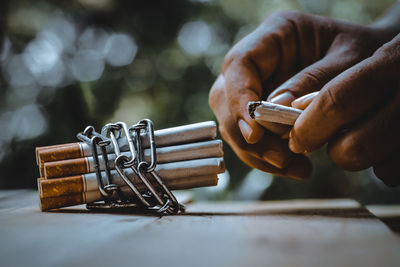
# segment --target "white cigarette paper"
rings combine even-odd
[[[185,179],[188,177],[192,177],[209,175],[221,173],[225,171],[224,158],[207,158],[205,159],[200,159],[177,162],[161,164],[157,165],[155,170],[157,174],[161,177],[163,181],[170,180],[181,179]],[[92,188],[98,188],[97,178],[95,173],[88,173],[82,175],[85,182],[86,191],[91,191]],[[111,170],[110,182],[115,184],[119,186],[126,186],[125,182],[122,180],[116,170]],[[123,171],[131,181],[135,184],[140,183],[140,180],[131,168],[127,168]],[[102,172],[102,180],[105,184],[105,172]]]
[[[175,127],[158,130],[154,131],[155,143],[157,147],[169,146],[173,145],[189,143],[213,139],[215,139],[217,135],[217,129],[215,121],[207,121],[203,122],[186,125]],[[86,143],[81,142],[80,145],[83,152],[83,156],[91,156],[92,154],[91,146]],[[120,151],[129,151],[129,146],[128,146],[126,138],[121,138],[118,140]],[[142,147],[149,147],[149,140],[142,135],[141,134],[142,143]],[[106,146],[107,153],[113,152],[111,146]]]
[[[188,177],[184,179],[186,181],[182,182],[181,188],[179,184],[176,184],[176,190],[184,189],[188,189],[193,187],[208,186],[212,186],[216,184],[218,180],[218,176],[215,174],[211,175],[191,177]],[[98,187],[94,187],[98,182],[89,184],[91,187],[86,191],[82,192],[83,200],[84,198],[84,203],[89,203],[103,200],[103,199],[99,190]],[[120,187],[122,193],[126,196],[132,196],[132,190],[126,185]],[[142,186],[137,186],[138,190],[140,191],[144,189],[144,185]],[[179,193],[175,196],[178,198]],[[181,204],[183,202],[178,200]]]
[[[157,154],[157,163],[161,163],[176,162],[186,160],[198,159],[216,157],[223,157],[222,140],[212,140],[210,141],[193,143],[180,145],[157,148],[156,152]],[[93,157],[87,157],[87,163],[89,167],[89,172],[94,172],[95,170]],[[114,163],[116,156],[115,154],[108,154],[109,164],[110,168],[115,168]],[[150,159],[150,150],[145,148],[144,153],[144,159],[149,162]],[[100,166],[99,164],[100,170],[105,170],[105,164],[102,156],[99,156]],[[129,152],[122,152],[122,154],[129,157],[131,156]]]
[[[174,190],[179,190],[193,188],[193,186],[198,187],[202,186],[209,185],[210,181],[214,181],[214,179],[216,183],[218,180],[217,174],[208,174],[210,175],[205,175],[192,177],[188,177],[170,180],[174,183]],[[100,191],[97,185],[97,180],[87,180],[88,186],[86,190],[86,187],[84,192],[96,191]],[[124,183],[124,184],[119,185],[120,190],[127,195],[132,195],[132,191],[130,187]],[[138,183],[140,184],[135,184],[136,188],[140,191],[145,190],[146,186],[142,183]],[[152,185],[158,188],[157,184],[152,183]]]
[[[248,102],[248,110],[250,117],[251,117],[261,124],[264,122],[271,122],[289,125],[293,125],[302,112],[302,110],[294,108],[268,102],[264,101],[259,101],[255,102]]]
[[[163,163],[183,161],[197,159],[223,157],[223,144],[221,140],[213,140],[209,141],[199,142],[173,146],[161,147],[156,149],[157,163]],[[54,177],[74,175],[83,173],[83,169],[81,172],[72,172],[69,165],[77,164],[75,159],[67,160],[48,162],[44,163],[43,173],[40,174],[46,178],[54,178]],[[94,159],[93,157],[83,157],[86,167],[86,172],[90,173],[96,171]],[[110,169],[115,169],[115,160],[117,156],[114,154],[107,154]],[[151,160],[150,155],[150,149],[144,149],[144,160],[148,162]],[[100,170],[105,170],[105,163],[103,156],[99,156],[99,166]],[[129,157],[131,156],[129,152],[122,152],[121,154]],[[55,165],[58,172],[54,173]]]

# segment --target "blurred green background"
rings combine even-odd
[[[223,57],[232,45],[251,31],[270,13],[280,10],[299,10],[363,24],[369,24],[395,1],[391,0],[372,1],[362,0],[329,1],[325,0],[256,0],[252,1],[230,0],[157,1],[99,0],[42,1],[2,1],[0,12],[3,30],[0,62],[2,70],[0,92],[0,188],[33,188],[38,174],[34,156],[34,147],[75,141],[75,134],[89,124],[99,127],[108,122],[119,121],[133,123],[144,117],[152,119],[157,129],[189,123],[215,119],[208,105],[208,91],[219,72]],[[314,175],[309,181],[301,182],[273,176],[249,168],[238,160],[229,147],[224,146],[227,172],[221,176],[219,186],[193,190],[198,199],[234,199],[243,200],[268,199],[352,197],[364,203],[389,203],[400,202],[400,189],[389,189],[376,179],[371,170],[355,173],[345,172],[337,168],[326,156],[325,148],[310,155],[315,165]]]

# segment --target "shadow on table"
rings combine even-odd
[[[377,217],[366,209],[362,207],[359,208],[322,208],[318,209],[314,208],[309,208],[272,210],[268,209],[262,210],[262,209],[246,211],[247,210],[239,211],[221,211],[211,212],[203,211],[195,212],[191,211],[176,215],[165,215],[168,216],[205,216],[209,217],[214,216],[284,216],[305,217],[320,216],[318,217],[337,218],[366,219],[379,219],[392,231],[400,235],[400,215],[390,217],[380,218]],[[154,213],[139,212],[136,210],[89,210],[82,208],[67,208],[65,209],[61,209],[48,211],[52,213],[75,213],[98,214],[119,215],[138,216],[163,217]]]
[[[181,215],[184,216],[244,216],[242,215],[249,216],[318,216],[327,217],[350,218],[374,218],[376,217],[367,210],[363,208],[323,208],[319,209],[311,208],[304,209],[303,207],[299,209],[290,209],[264,210],[244,211],[234,212],[230,211],[226,212],[221,211],[219,212],[188,212]]]
[[[190,211],[176,215],[164,215],[167,216],[319,216],[326,217],[349,218],[376,218],[374,215],[364,208],[322,208],[318,209],[312,208],[301,208],[297,209],[265,209],[235,211]],[[130,209],[102,209],[90,210],[82,208],[66,208],[64,209],[60,209],[49,211],[51,213],[76,213],[99,214],[144,216],[149,216],[162,217],[156,213],[152,213]],[[400,216],[399,221],[400,223]]]
[[[398,216],[397,216],[381,218],[380,219],[384,224],[394,232],[398,234],[400,234],[400,215]]]

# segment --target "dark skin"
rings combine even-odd
[[[400,4],[396,4],[381,20],[369,26],[363,26],[293,11],[276,13],[270,16],[255,30],[234,46],[225,57],[222,67],[222,72],[211,89],[209,101],[219,123],[221,135],[243,161],[250,166],[264,171],[297,179],[304,179],[311,175],[312,166],[308,158],[304,155],[328,143],[328,153],[337,164],[348,170],[359,170],[373,166],[377,176],[389,184],[394,184],[395,167],[394,162],[400,162],[394,151],[400,147],[400,143],[396,137],[400,115],[399,76],[400,65],[399,36],[395,37],[400,31]],[[305,110],[291,130],[288,126],[271,123],[264,128],[249,117],[246,108],[247,102],[260,100],[266,98],[272,102],[300,108]]]
[[[386,184],[392,186],[400,185],[398,166],[400,159],[397,152],[400,147],[398,135],[400,128],[400,33],[392,40],[381,47],[370,57],[364,60],[345,71],[325,85],[321,90],[312,100],[299,119],[290,133],[289,146],[293,152],[300,153],[313,150],[328,142],[328,152],[333,161],[346,170],[358,171],[372,166],[376,175]]]

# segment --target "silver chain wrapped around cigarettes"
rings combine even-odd
[[[144,119],[129,127],[123,122],[111,123],[107,124],[102,128],[101,133],[96,132],[93,126],[89,126],[81,133],[77,133],[77,138],[91,147],[98,186],[103,200],[87,204],[87,209],[114,209],[129,208],[162,214],[176,214],[184,212],[185,207],[177,201],[174,195],[155,171],[157,159],[156,147],[153,124],[151,120]],[[131,195],[122,191],[120,186],[116,183],[111,183],[111,171],[109,160],[110,152],[115,154],[114,166],[121,180],[129,187]],[[145,189],[140,191],[128,177],[126,169],[130,169],[141,181],[144,185]],[[149,147],[150,153],[150,159],[146,161],[142,143],[146,143]],[[127,154],[123,148],[129,148]],[[122,148],[125,153],[121,153]],[[101,157],[98,156],[100,151]],[[102,165],[99,160],[103,161]],[[101,165],[105,167],[100,168]]]
[[[78,134],[79,142],[38,147],[35,151],[40,176],[37,180],[39,197],[39,205],[41,212],[84,204],[89,204],[86,208],[108,210],[125,209],[122,211],[143,212],[155,212],[155,214],[175,214],[183,211],[183,206],[177,203],[187,203],[191,200],[182,192],[175,194],[176,200],[169,190],[181,190],[218,185],[218,174],[223,173],[225,169],[222,140],[217,139],[217,129],[215,121],[208,121],[161,129],[153,131],[152,123],[148,120],[143,120],[129,128],[123,123],[106,124],[100,132],[96,132],[94,128],[89,126],[83,132]]]

